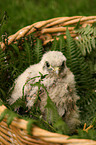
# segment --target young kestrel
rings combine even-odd
[[[27,80],[36,76],[40,76],[39,72],[46,76],[41,83],[45,86],[47,90],[52,101],[53,101],[57,108],[57,110],[59,114],[64,120],[67,124],[69,126],[70,130],[74,130],[79,124],[80,123],[79,118],[79,111],[77,105],[76,107],[76,102],[79,98],[76,92],[75,85],[74,75],[66,65],[66,58],[61,52],[57,51],[50,51],[46,53],[45,53],[42,58],[40,62],[38,64],[32,65],[25,70],[15,81],[15,86],[12,92],[11,97],[9,100],[9,103],[12,104],[19,98],[22,97],[22,89]],[[31,84],[32,84],[39,81],[40,78],[36,78],[33,80],[35,81],[31,80],[26,84],[24,89],[24,93],[27,97],[27,105],[30,109],[33,106],[36,99],[36,95],[39,87],[30,85]],[[45,106],[47,102],[47,94],[43,92],[40,96],[41,101],[39,101],[39,106],[41,111],[44,118],[46,118],[46,110]]]

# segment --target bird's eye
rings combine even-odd
[[[50,67],[50,65],[46,60],[46,66],[49,67]]]

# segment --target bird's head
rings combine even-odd
[[[40,63],[42,64],[43,68],[43,70],[47,72],[48,74],[51,73],[59,75],[63,72],[64,72],[64,71],[66,68],[66,58],[61,52],[57,51],[50,51],[44,54]]]

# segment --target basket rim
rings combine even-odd
[[[29,35],[30,34],[35,32],[39,30],[41,34],[42,35],[47,33],[48,34],[49,32],[52,33],[55,31],[56,31],[57,28],[53,30],[52,27],[53,29],[55,25],[56,26],[58,27],[58,31],[60,31],[60,29],[64,29],[61,31],[66,31],[66,26],[69,26],[68,28],[73,32],[72,29],[74,29],[70,27],[70,25],[73,25],[79,22],[79,20],[82,25],[84,24],[88,25],[86,24],[90,24],[90,25],[96,22],[96,16],[72,16],[70,17],[59,17],[53,18],[46,20],[36,22],[28,26],[26,26],[17,31],[15,34],[10,35],[7,39],[6,41],[5,39],[5,43],[1,41],[0,44],[2,49],[5,49],[6,48],[6,44],[5,46],[6,42],[8,46],[9,45],[13,42],[20,39],[21,38]],[[49,41],[53,41],[53,39],[51,39],[48,41],[49,40],[45,41],[44,45],[46,45]],[[76,37],[76,35],[72,35],[72,37]]]

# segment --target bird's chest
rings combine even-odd
[[[51,97],[52,95],[52,93],[55,98],[58,94],[58,97],[60,97],[64,96],[64,93],[65,95],[68,91],[68,83],[66,77],[64,78],[48,78],[47,80],[43,81],[43,83],[47,89],[48,92]]]
[[[61,107],[68,98],[68,84],[65,80],[59,79],[55,81],[54,82],[51,86],[51,87],[48,88],[50,89],[47,89],[49,93],[49,95],[53,102],[58,106],[59,104]]]
[[[67,107],[67,100],[69,99],[68,90],[68,81],[67,83],[66,78],[62,79],[64,78],[60,79],[62,78],[58,79],[60,78],[56,78],[54,79],[50,79],[45,82],[47,82],[47,86],[46,87],[48,92],[51,99],[55,104],[59,113],[59,114],[61,117],[64,113]],[[42,108],[46,105],[47,99],[47,95],[45,91],[44,95],[41,96],[41,108]]]

